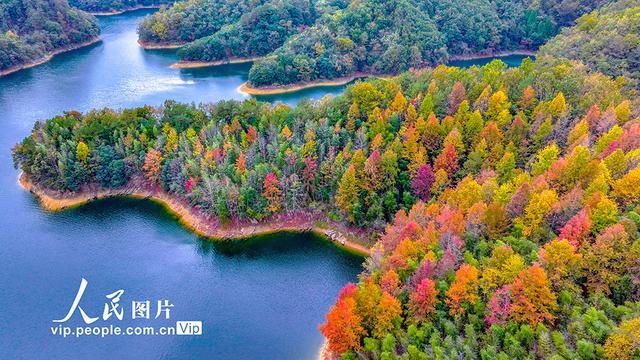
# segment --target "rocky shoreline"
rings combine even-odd
[[[237,64],[253,62],[261,59],[261,57],[253,57],[251,58],[235,58],[216,61],[207,62],[201,61],[179,61],[171,65],[170,68],[177,69],[200,68],[207,67],[211,67],[232,64]]]
[[[352,76],[333,79],[331,80],[322,80],[305,83],[301,83],[279,86],[257,87],[253,87],[248,84],[248,82],[243,83],[238,89],[239,92],[251,95],[271,95],[280,94],[299,91],[310,88],[327,86],[328,87],[346,85],[358,79],[370,77],[376,75],[364,73],[359,73]]]
[[[121,10],[117,10],[102,12],[90,12],[88,13],[94,16],[109,16],[120,15],[129,12],[146,9],[159,9],[164,5],[149,5],[147,6],[138,6],[130,8],[123,9]]]
[[[339,247],[363,256],[369,255],[370,249],[366,246],[352,240],[355,235],[348,229],[336,223],[330,223],[325,226],[318,225],[319,217],[312,214],[298,214],[291,216],[275,216],[264,222],[235,222],[231,224],[224,225],[209,215],[201,212],[182,201],[171,196],[160,189],[153,189],[138,185],[133,181],[127,186],[117,189],[87,189],[74,193],[64,193],[49,191],[41,188],[31,182],[26,174],[22,173],[19,178],[18,182],[21,187],[35,195],[43,208],[49,211],[59,211],[79,206],[95,200],[121,196],[154,201],[162,205],[179,220],[182,225],[200,236],[216,240],[238,240],[260,235],[282,232],[311,232],[326,238]]]
[[[138,43],[143,49],[148,50],[170,49],[177,49],[185,45],[185,43],[176,43],[158,44],[154,44],[146,43],[141,40],[137,40]]]

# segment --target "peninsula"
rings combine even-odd
[[[121,110],[70,111],[35,125],[31,134],[13,148],[13,163],[24,172],[20,184],[37,195],[45,208],[59,209],[110,196],[133,196],[159,201],[196,233],[221,239],[245,237],[274,231],[316,231],[353,250],[370,251],[357,284],[344,285],[320,329],[327,341],[324,357],[356,358],[360,352],[371,358],[415,357],[428,358],[430,354],[467,354],[472,358],[526,358],[529,353],[544,359],[570,354],[619,354],[608,358],[633,359],[639,316],[640,287],[635,284],[640,253],[640,122],[636,89],[623,78],[613,79],[570,60],[541,56],[510,69],[498,61],[467,69],[443,66],[406,73],[390,79],[371,79],[348,86],[342,95],[320,102],[303,102],[295,107],[260,102],[254,99],[198,105],[169,101],[157,108],[148,106]],[[376,243],[359,243],[358,230]],[[589,335],[595,321],[599,332]]]

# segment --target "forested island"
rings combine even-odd
[[[564,57],[581,61],[596,70],[611,76],[624,76],[638,83],[640,79],[640,2],[636,0],[626,0],[616,2],[584,15],[578,19],[576,26],[564,29],[561,34],[551,40],[541,49],[541,53]]]
[[[598,7],[608,1],[543,1],[539,2],[482,0],[459,2],[398,0],[381,2],[369,0],[351,2],[295,0],[261,1],[245,4],[241,0],[232,12],[226,9],[227,4],[216,0],[190,0],[185,3],[149,17],[140,25],[140,43],[152,47],[185,45],[177,52],[186,66],[219,64],[244,59],[257,60],[251,69],[246,90],[277,89],[308,83],[332,81],[345,82],[361,75],[388,75],[445,62],[450,59],[534,51],[557,33],[562,26],[571,26],[577,17]]]
[[[45,62],[54,54],[87,45],[98,40],[99,29],[95,18],[79,10],[70,7],[66,0],[53,0],[49,1],[33,0],[7,0],[0,3],[0,76],[28,67],[34,66]]]
[[[126,11],[144,8],[155,8],[164,5],[172,4],[174,0],[69,0],[69,5],[94,14],[101,15],[117,14]]]
[[[345,286],[320,329],[327,338],[329,353],[349,360],[361,356],[377,358],[592,359],[634,359],[640,352],[640,242],[638,233],[640,188],[640,123],[635,85],[623,78],[612,79],[569,60],[541,57],[509,69],[500,61],[468,69],[445,67],[408,72],[392,79],[373,79],[350,86],[343,95],[291,107],[246,100],[194,106],[167,101],[161,108],[144,107],[119,111],[104,109],[83,114],[71,111],[35,125],[32,134],[14,148],[13,158],[27,182],[39,192],[63,200],[93,189],[116,191],[128,187],[157,190],[222,224],[242,219],[264,224],[285,214],[323,214],[327,220],[367,229],[376,242],[358,283]]]

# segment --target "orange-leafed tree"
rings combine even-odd
[[[247,169],[246,166],[246,158],[244,154],[242,153],[240,153],[236,160],[236,169],[238,173],[238,174],[243,175],[245,174]]]
[[[163,158],[160,151],[156,149],[152,149],[147,152],[144,163],[143,168],[144,173],[147,180],[152,183],[157,183],[160,177],[161,167],[162,162]]]
[[[472,265],[464,264],[456,271],[454,280],[450,288],[446,292],[446,303],[450,310],[450,314],[453,316],[459,316],[465,313],[466,308],[476,303],[479,299],[478,293],[479,277],[479,270]]]
[[[398,275],[395,270],[391,269],[383,274],[379,281],[381,290],[389,293],[393,295],[396,293],[400,284],[400,280]]]
[[[326,323],[320,325],[320,330],[327,339],[329,350],[337,354],[341,354],[351,350],[361,350],[360,337],[365,333],[364,328],[360,325],[361,320],[360,316],[356,313],[356,303],[353,297],[348,296],[338,300],[326,316]]]
[[[510,287],[511,291],[512,301],[511,314],[514,320],[520,323],[526,323],[533,326],[543,322],[552,323],[555,317],[552,313],[557,307],[556,296],[551,290],[549,280],[543,268],[539,264],[535,264],[520,272]]]

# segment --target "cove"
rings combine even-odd
[[[199,69],[170,69],[175,60],[175,51],[144,51],[136,43],[136,25],[148,9],[100,19],[102,30],[102,43],[60,55],[44,65],[0,78],[0,214],[0,257],[0,272],[3,282],[0,288],[0,353],[2,358],[57,359],[82,358],[146,358],[300,359],[315,358],[323,339],[317,328],[343,285],[357,279],[363,259],[341,251],[328,242],[306,234],[279,234],[239,243],[215,243],[204,241],[183,228],[157,204],[129,199],[108,199],[60,213],[43,212],[35,198],[17,185],[17,172],[12,166],[10,148],[30,132],[34,122],[73,109],[81,111],[104,107],[121,108],[148,104],[157,106],[167,99],[195,103],[246,98],[235,89],[246,80],[248,64]],[[203,321],[203,336],[62,337],[51,334],[52,320],[65,316],[83,277],[89,282],[81,306],[93,316],[100,315],[108,294],[121,289],[125,316],[121,322],[112,319],[103,323],[123,326],[167,326],[176,320]],[[131,300],[167,300],[172,302],[171,321],[131,319]],[[260,98],[292,104],[305,97],[318,98],[328,93],[338,94],[344,87],[310,89],[285,95]],[[67,325],[79,326],[84,324],[76,313]]]

